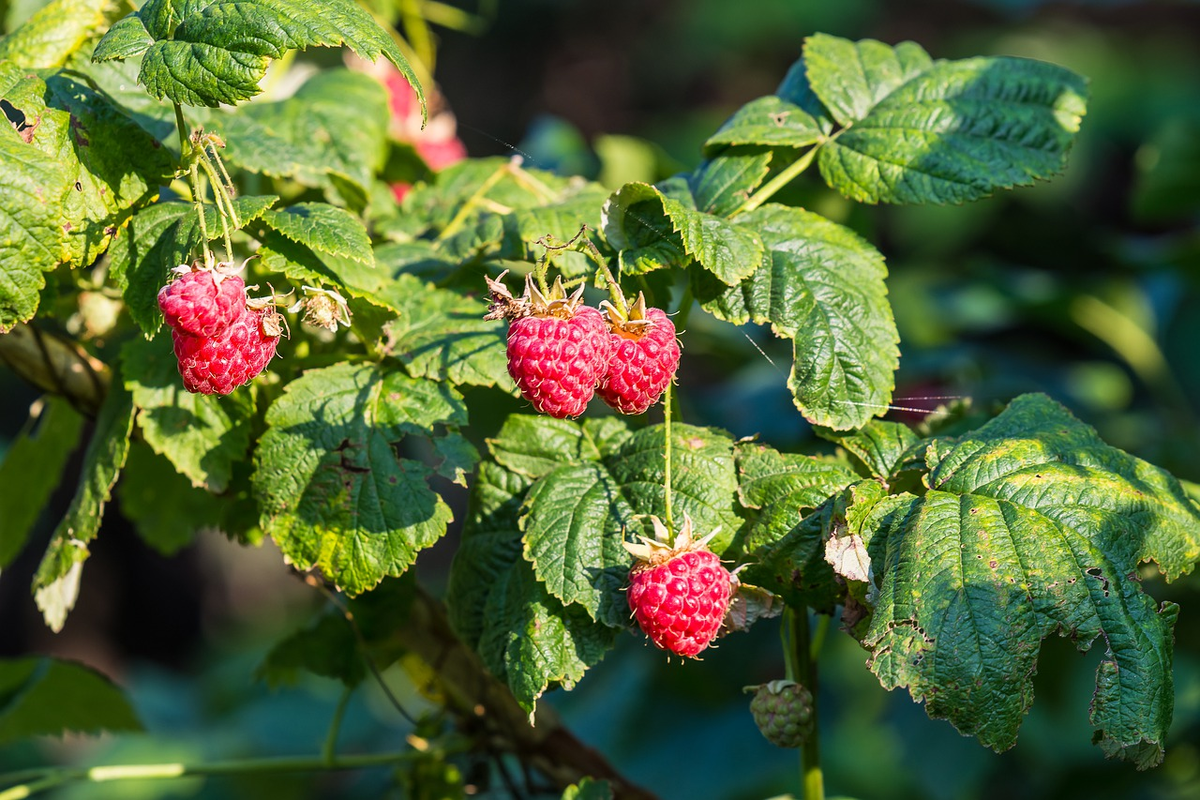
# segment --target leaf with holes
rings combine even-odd
[[[880,584],[879,598],[863,642],[871,652],[870,667],[888,689],[904,685],[933,717],[949,719],[959,730],[1000,751],[1011,746],[1034,694],[1032,681],[1041,640],[1056,633],[1072,639],[1081,651],[1101,638],[1106,651],[1098,669],[1090,719],[1103,752],[1146,768],[1160,762],[1173,707],[1172,646],[1177,607],[1171,603],[1158,604],[1141,589],[1137,565],[1153,560],[1170,579],[1192,569],[1200,556],[1200,512],[1169,474],[1102,442],[1094,431],[1044,395],[1024,395],[982,428],[929,450],[928,492],[922,497],[907,495],[864,527],[867,548]]]
[[[301,570],[319,568],[327,579],[352,596],[371,589],[385,577],[402,575],[421,551],[442,537],[452,516],[448,505],[428,486],[435,469],[410,456],[410,438],[437,442],[467,420],[461,397],[449,386],[411,377],[373,364],[341,364],[307,372],[292,382],[266,412],[267,427],[256,450],[253,483],[261,507],[263,530],[274,538],[287,559]],[[440,454],[474,459],[473,449],[457,447],[440,449]],[[450,473],[470,469],[471,463],[440,464],[437,470]]]

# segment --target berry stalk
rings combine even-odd
[[[811,639],[807,609],[798,610],[788,607],[784,611],[783,632],[785,643],[785,659],[788,678],[807,687],[812,696],[812,734],[805,740],[801,750],[801,775],[805,800],[824,800],[825,796],[822,770],[820,765],[818,679],[816,656],[813,645],[820,643]],[[823,632],[819,631],[819,636],[823,640]]]

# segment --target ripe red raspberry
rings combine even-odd
[[[638,558],[629,575],[628,602],[638,624],[656,646],[682,656],[694,657],[706,648],[719,632],[729,608],[734,579],[714,553],[707,549],[707,543],[717,531],[713,532],[699,541],[693,541],[691,520],[686,518],[674,548],[643,536],[644,544],[626,544],[626,548]],[[667,533],[660,520],[652,518],[659,540],[665,540]]]
[[[594,394],[596,385],[608,365],[611,347],[604,318],[598,310],[581,304],[582,287],[568,298],[559,280],[547,297],[529,279],[524,298],[514,298],[499,281],[489,281],[494,301],[487,317],[511,319],[507,340],[508,371],[523,396],[540,412],[558,418],[575,417],[581,415]]]
[[[677,370],[681,355],[674,325],[664,311],[656,308],[646,309],[644,296],[640,294],[637,300],[629,309],[620,309],[605,303],[611,323],[610,339],[614,348],[608,367],[597,388],[597,393],[606,404],[623,414],[635,415],[644,413],[657,402]]]
[[[173,329],[192,336],[213,337],[221,333],[239,317],[246,306],[247,299],[243,279],[235,275],[227,275],[210,269],[180,267],[180,277],[161,288],[158,294],[158,303],[169,326]]]
[[[242,305],[242,315],[216,337],[198,337],[173,329],[174,350],[184,385],[188,392],[207,394],[228,394],[261,373],[275,353],[280,334],[277,319],[278,315],[273,307],[255,309]]]

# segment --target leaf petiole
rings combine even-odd
[[[818,143],[803,154],[794,162],[761,187],[728,216],[734,217],[757,209],[784,187],[808,168],[822,144]]]

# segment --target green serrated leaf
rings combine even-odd
[[[802,455],[782,454],[763,444],[747,442],[737,444],[735,451],[739,480],[739,498],[744,506],[759,511],[746,533],[744,545],[750,563],[745,580],[781,595],[791,604],[829,611],[837,604],[839,595],[832,573],[824,559],[824,542],[829,533],[832,508],[830,497],[855,481],[858,476],[840,465]],[[804,515],[808,509],[818,509],[815,513]]]
[[[923,439],[906,424],[873,420],[860,429],[846,433],[821,429],[817,429],[818,435],[836,443],[860,460],[867,468],[872,476],[884,480],[889,480],[895,477],[899,471],[920,460]]]
[[[150,48],[154,41],[139,15],[132,14],[115,22],[94,49],[92,59],[97,63],[112,60],[123,60],[137,57]]]
[[[170,270],[180,264],[171,258],[179,221],[195,210],[191,204],[180,202],[166,202],[152,205],[134,214],[126,228],[110,249],[110,276],[123,295],[131,317],[146,336],[153,336],[162,325],[163,319],[156,300],[159,289],[170,279]]]
[[[710,156],[731,145],[740,146],[751,145],[755,146],[800,148],[819,142],[825,136],[816,119],[796,104],[774,95],[759,98],[743,106],[712,135],[704,142],[704,153]]]
[[[141,731],[142,726],[125,694],[106,677],[89,667],[70,661],[44,657],[0,660],[0,742],[5,744],[30,737],[47,735],[60,736],[68,732],[95,734],[105,731]]]
[[[374,267],[375,263],[369,236],[362,222],[344,209],[322,203],[300,203],[277,210],[264,212],[260,218],[263,223],[293,241],[303,245],[317,253],[344,258]]]
[[[808,69],[803,57],[793,63],[774,93],[782,101],[796,105],[813,119],[821,134],[828,134],[832,129],[834,124],[828,112],[813,90],[808,77]]]
[[[188,478],[178,472],[173,464],[152,451],[148,446],[136,442],[132,445],[116,491],[123,516],[130,521],[143,541],[163,555],[170,556],[192,543],[200,530],[207,528],[219,528],[227,498],[218,498],[206,491],[196,488]]]
[[[170,171],[170,158],[146,133],[126,117],[101,94],[61,72],[40,73],[0,61],[0,91],[13,124],[0,127],[0,155],[6,165],[6,191],[0,203],[0,333],[34,314],[46,272],[65,262],[77,267],[91,263],[105,248],[132,208],[152,200],[160,179]]]
[[[721,555],[735,540],[743,522],[737,510],[738,483],[733,456],[733,441],[726,433],[717,429],[676,424],[672,426],[672,472],[673,520],[678,527],[685,513],[693,520],[697,536],[707,535],[720,527],[720,531],[710,544],[711,549]],[[652,425],[637,431],[624,440],[613,454],[604,457],[604,463],[637,514],[665,517],[665,439],[662,425]],[[653,532],[647,522],[642,529],[648,535]]]
[[[746,508],[759,509],[771,508],[794,520],[796,513],[816,508],[832,495],[859,479],[854,472],[838,463],[806,455],[780,453],[767,445],[756,442],[739,442],[734,449],[739,478],[738,496],[741,502]],[[756,527],[770,514],[764,513]],[[756,535],[752,532],[749,537],[752,541]]]
[[[442,426],[458,426],[467,420],[461,397],[448,385],[417,379],[370,364],[342,364],[310,371],[291,382],[266,413],[267,430],[258,444],[253,481],[262,511],[262,527],[272,536],[290,562],[303,571],[317,566],[330,581],[352,596],[367,591],[385,577],[402,575],[420,551],[442,536],[452,516],[449,507],[428,485],[433,469],[402,455],[407,437],[436,438]]]
[[[214,120],[227,142],[225,157],[231,163],[249,171],[279,178],[291,178],[308,187],[335,189],[333,174],[339,175],[338,181],[356,186],[363,194],[369,191],[373,177],[383,166],[387,143],[387,128],[390,117],[387,92],[379,82],[367,75],[346,69],[331,69],[319,73],[307,81],[290,99],[271,103],[252,103]],[[352,119],[347,116],[348,107],[354,110]]]
[[[488,598],[502,576],[522,559],[522,535],[519,522],[524,495],[531,482],[528,478],[507,470],[492,461],[481,462],[471,489],[470,501],[461,541],[452,561],[447,587],[446,602],[450,621],[460,638],[470,647],[478,649],[481,636],[490,624],[486,614]],[[499,679],[504,677],[502,658],[499,663],[500,671],[494,673]]]
[[[33,581],[35,601],[49,628],[56,632],[61,630],[77,596],[82,566],[89,554],[88,544],[98,532],[106,503],[127,457],[134,418],[132,398],[119,377],[115,375],[99,412],[90,442],[85,453],[79,486],[65,516],[54,532]]]
[[[70,55],[80,48],[105,22],[104,10],[107,4],[104,0],[54,0],[41,8],[21,25],[6,36],[0,38],[0,61],[9,61],[23,68],[50,68],[62,66]]]
[[[586,420],[582,423],[551,418],[546,416],[513,414],[508,417],[496,438],[488,440],[488,447],[496,462],[507,469],[533,479],[542,477],[562,464],[594,462],[617,453],[628,436],[628,427],[624,420]]]
[[[323,0],[319,5],[303,0],[241,0],[235,3],[200,0],[148,0],[136,14],[153,43],[143,48],[144,41],[133,23],[119,23],[97,46],[98,58],[124,58],[145,50],[138,80],[151,95],[181,104],[216,107],[222,103],[233,104],[256,95],[271,58],[278,58],[291,49],[346,46],[373,63],[382,54],[396,66],[414,88],[424,115],[425,101],[422,88],[406,58],[391,37],[377,25],[369,13],[351,0]]]
[[[844,128],[820,148],[817,161],[828,184],[853,200],[872,203],[960,203],[988,195],[996,189],[1029,184],[1063,170],[1071,143],[1086,109],[1087,86],[1082,78],[1066,69],[1040,61],[1001,57],[932,62],[920,47],[908,41],[893,48],[871,40],[855,43],[822,34],[807,39],[805,57],[813,89]]]
[[[632,507],[622,495],[622,489],[604,466],[598,463],[559,466],[537,481],[528,492],[522,524],[525,535],[524,557],[533,564],[535,573],[548,592],[568,606],[578,604],[595,620],[616,628],[627,627],[629,612],[622,592],[632,559],[622,544],[625,529],[636,525]]]
[[[451,567],[447,596],[448,613],[458,635],[476,650],[491,673],[507,683],[523,708],[532,714],[537,698],[555,683],[570,689],[587,668],[598,662],[612,644],[617,631],[592,621],[580,607],[564,608],[535,577],[532,566],[522,558],[521,534],[518,522],[522,501],[531,481],[492,462],[481,463],[474,485],[462,540]]]
[[[7,568],[21,551],[52,492],[59,484],[68,458],[77,447],[84,420],[66,401],[50,396],[32,407],[29,420],[19,435],[9,446],[0,465],[0,485],[5,488],[0,494],[0,568]]]
[[[688,174],[688,182],[691,194],[699,211],[725,217],[740,207],[768,174],[772,155],[770,151],[716,156]]]
[[[159,183],[165,181],[173,170],[172,158],[160,145],[101,94],[76,77],[60,72],[27,73],[4,96],[31,121],[36,120],[36,127],[29,129],[30,143],[65,166],[68,185],[60,211],[63,218],[60,259],[79,266],[90,264],[107,246],[132,209],[148,204],[157,196]]]
[[[483,319],[487,309],[486,303],[481,299],[438,288],[411,275],[401,275],[386,289],[387,298],[400,316],[385,327],[390,353],[404,362],[410,375],[436,380],[448,380],[453,383],[500,387],[512,393],[516,388],[507,372],[506,335],[504,322]]]
[[[876,574],[881,576],[879,600],[864,643],[872,652],[870,666],[886,687],[906,686],[933,717],[943,717],[995,750],[1010,747],[1033,697],[1032,677],[1041,640],[1055,633],[1070,637],[1082,651],[1102,637],[1106,651],[1100,666],[1090,718],[1103,751],[1145,768],[1159,762],[1173,711],[1172,632],[1178,608],[1169,602],[1159,607],[1140,587],[1137,565],[1152,560],[1171,578],[1191,569],[1200,557],[1200,512],[1169,474],[1103,443],[1093,431],[1044,395],[1018,397],[997,419],[932,455],[926,496],[906,496],[904,504],[878,523],[869,547]]]
[[[153,340],[135,339],[126,344],[122,351],[123,372],[126,385],[138,410],[137,422],[144,439],[156,453],[163,455],[196,487],[218,494],[227,488],[235,464],[245,459],[249,448],[251,419],[255,411],[249,395],[239,393],[228,397],[188,393],[183,389],[179,379],[178,365],[167,336],[160,336]]]
[[[656,256],[661,254],[668,260],[660,266],[685,266],[694,260],[724,283],[732,285],[750,276],[761,262],[764,250],[761,240],[752,228],[736,225],[719,217],[696,210],[665,194],[656,187],[642,183],[629,183],[612,195],[604,205],[602,223],[605,236],[611,246],[619,250],[638,250],[653,248]],[[664,223],[669,224],[670,232],[665,231]]]
[[[894,48],[874,39],[855,42],[824,34],[815,34],[806,39],[804,47],[804,61],[810,86],[823,105],[840,125],[848,126],[861,120],[877,105],[899,87],[928,70],[934,64],[928,54],[915,42],[903,42]]]
[[[281,273],[294,282],[315,287],[331,287],[346,297],[365,299],[378,310],[387,309],[387,319],[399,312],[387,295],[393,284],[375,266],[334,254],[321,254],[278,233],[262,224],[253,224],[248,230],[262,245],[258,251],[265,270]]]
[[[798,408],[811,423],[838,429],[861,427],[873,416],[885,412],[890,401],[898,359],[898,335],[887,298],[886,271],[882,255],[852,231],[811,212],[771,204],[737,218],[740,224],[754,227],[766,244],[769,260],[747,280],[729,289],[703,275],[696,283],[696,294],[704,308],[718,317],[740,324],[750,321],[770,324],[776,334],[794,339],[794,366],[788,383]]]
[[[592,186],[541,170],[527,169],[501,157],[463,160],[436,173],[429,182],[417,186],[404,197],[401,214],[413,221],[407,233],[415,237],[427,232],[438,232],[442,241],[453,235],[455,230],[467,231],[489,223],[483,219],[488,216],[507,216],[523,210],[535,210],[553,217],[558,210],[570,214],[573,203],[587,205],[594,190]],[[523,245],[512,234],[512,221],[503,221],[496,233],[514,240],[504,244],[506,253],[519,253]],[[541,231],[533,239],[552,232],[557,238],[571,238],[580,229],[577,223],[572,230],[568,223],[567,229]],[[482,240],[491,237],[492,231],[482,231],[472,235]],[[509,210],[502,215],[490,210],[500,207]],[[447,228],[453,221],[456,229],[446,232]],[[518,229],[515,236],[523,238],[524,234]],[[518,227],[524,218],[515,217]]]
[[[535,261],[546,255],[547,263],[557,266],[565,278],[589,275],[594,268],[590,259],[585,253],[573,250],[548,250],[536,242],[541,239],[560,244],[571,240],[581,233],[585,225],[592,231],[600,230],[601,208],[609,193],[599,184],[587,183],[574,190],[568,190],[561,198],[549,204],[518,209],[502,218],[505,236],[499,257]]]
[[[32,318],[38,307],[39,293],[45,284],[44,273],[53,270],[59,262],[63,220],[61,216],[62,201],[68,187],[67,172],[57,160],[23,141],[19,132],[9,124],[0,127],[0,159],[5,165],[6,192],[0,206],[0,334],[7,333],[17,324]]]
[[[480,635],[479,654],[494,675],[500,665],[509,687],[517,701],[532,717],[537,700],[551,686],[558,685],[570,690],[588,669],[598,663],[612,646],[618,630],[592,621],[579,606],[565,607],[548,593],[527,562],[519,560],[501,576],[489,596],[484,610],[488,625]]]

